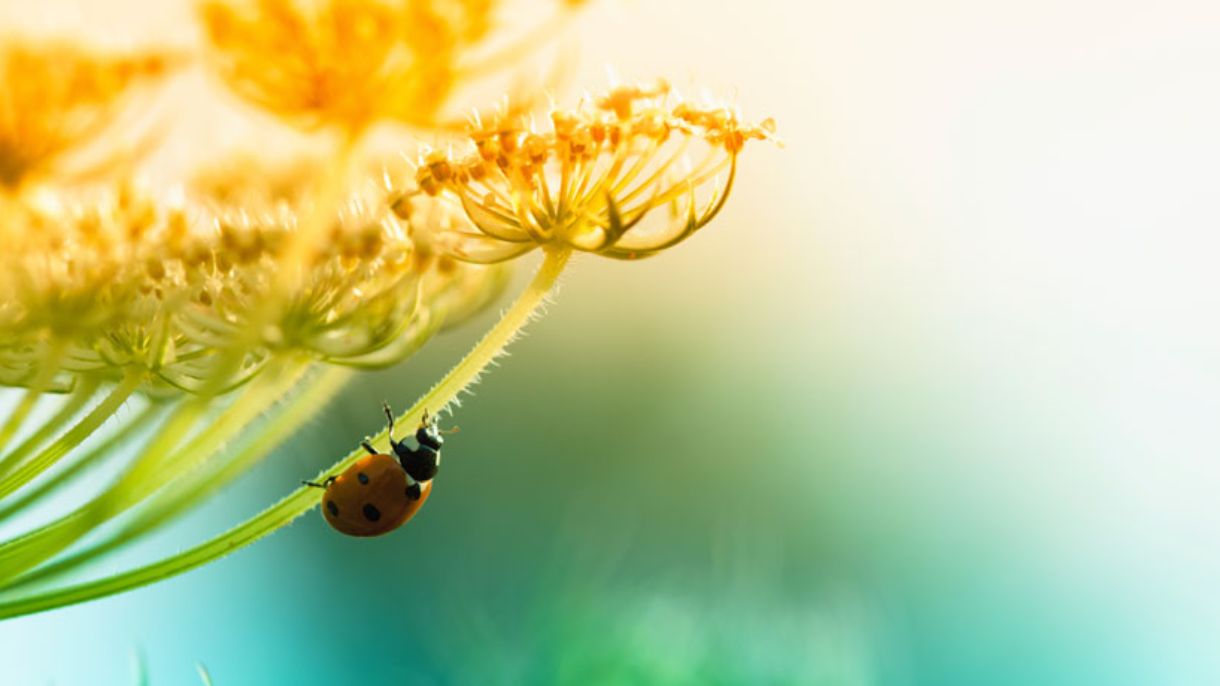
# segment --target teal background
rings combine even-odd
[[[1215,190],[1220,156],[1217,9],[1207,2],[783,2],[750,2],[602,3],[574,29],[578,84],[600,89],[607,63],[626,79],[668,75],[680,90],[735,97],[749,117],[775,116],[787,146],[747,149],[734,195],[719,221],[683,247],[639,265],[580,259],[570,267],[554,305],[456,412],[436,493],[411,525],[384,540],[358,541],[331,532],[316,512],[232,557],[156,586],[81,606],[0,624],[0,684],[130,684],[132,650],[145,654],[153,684],[195,684],[194,662],[206,663],[217,684],[674,684],[1187,685],[1220,683],[1219,507],[1216,503],[1220,361]],[[492,313],[438,339],[402,368],[363,376],[272,459],[222,497],[124,560],[185,546],[257,511],[379,426],[382,398],[404,407],[431,385],[495,319]],[[61,14],[3,2],[3,17],[124,36],[171,35],[187,22],[187,4],[57,3]],[[179,85],[181,124],[206,146],[242,137],[187,106],[200,83]],[[165,165],[183,152],[169,145]]]
[[[153,683],[191,683],[195,661],[206,664],[217,684],[317,683],[1016,684],[1156,684],[1155,656],[1141,641],[1140,616],[1115,601],[1103,569],[1073,572],[1041,542],[1037,524],[1005,500],[1040,497],[1012,492],[997,471],[1021,469],[960,430],[966,398],[956,397],[953,380],[910,390],[857,367],[859,352],[788,335],[783,322],[761,322],[757,312],[681,307],[707,297],[703,283],[669,281],[665,271],[694,255],[677,253],[640,266],[575,262],[550,312],[453,416],[462,431],[450,439],[434,496],[411,525],[385,539],[353,540],[330,530],[315,511],[264,542],[196,572],[129,594],[1,625],[8,683],[128,683],[130,650],[145,654]],[[382,397],[403,404],[437,377],[480,326],[446,336],[402,369],[362,378],[284,449],[237,488],[148,547],[166,550],[253,511],[377,427]],[[606,305],[606,289],[619,283],[618,297],[646,296],[644,284],[655,279],[656,293],[682,320],[653,309]],[[797,351],[785,359],[759,355],[779,341]],[[713,251],[726,232],[719,230],[700,239]]]

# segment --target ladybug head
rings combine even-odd
[[[430,421],[423,423],[417,431],[415,437],[419,444],[435,451],[439,451],[444,441],[443,437],[437,426],[435,418]]]
[[[416,439],[420,445],[428,447],[435,451],[439,451],[444,441],[440,433],[432,427],[422,427],[416,431]]]

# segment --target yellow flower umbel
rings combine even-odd
[[[395,121],[422,128],[448,127],[442,110],[456,88],[486,70],[473,66],[473,61],[502,68],[512,62],[477,54],[496,24],[501,0],[208,0],[201,5],[201,16],[217,71],[237,94],[267,111],[307,129],[336,125],[354,137],[379,120]],[[527,45],[535,48],[540,36],[531,34]],[[560,14],[569,10],[563,6],[555,8]]]
[[[135,156],[140,139],[129,141],[128,149],[112,146],[99,150],[87,149],[126,112],[132,112],[127,97],[139,88],[163,80],[182,60],[168,53],[152,51],[124,56],[99,54],[68,43],[45,44],[14,42],[0,44],[0,194],[13,193],[29,182],[50,177],[74,178],[104,171],[110,173],[125,154]],[[83,159],[82,152],[93,152],[93,159]]]
[[[416,176],[418,187],[432,196],[446,190],[456,196],[478,232],[451,231],[442,236],[444,248],[461,260],[484,263],[512,259],[540,246],[555,250],[572,249],[622,259],[644,258],[678,244],[711,221],[723,206],[735,178],[737,157],[746,140],[771,137],[774,126],[769,120],[760,126],[744,125],[730,109],[669,102],[667,84],[661,83],[651,87],[620,87],[574,111],[552,111],[550,130],[536,130],[525,117],[501,116],[474,123],[469,134],[471,153],[458,156],[435,151],[424,158]],[[668,207],[668,221],[650,224],[642,222],[653,209]]]
[[[488,63],[499,69],[512,63],[505,58],[535,47],[541,37],[531,31],[525,43],[512,43],[489,57],[478,50],[490,36],[502,3],[498,0],[204,0],[199,7],[213,68],[228,86],[242,98],[295,127],[337,133],[329,165],[324,167],[307,193],[312,201],[301,214],[298,227],[280,249],[284,268],[273,291],[293,290],[308,278],[303,269],[325,245],[325,222],[340,201],[359,144],[373,125],[384,120],[437,131],[452,127],[441,115],[454,89],[485,74]],[[282,304],[269,299],[261,316],[274,319]],[[567,16],[575,5],[556,5],[553,16]]]
[[[33,386],[40,377],[55,387],[70,386],[72,374],[108,373],[115,377],[131,365],[146,371],[146,391],[162,385],[201,394],[223,358],[234,367],[233,376],[211,390],[241,382],[275,354],[302,353],[327,362],[367,366],[395,361],[413,343],[407,327],[426,327],[436,301],[452,300],[455,287],[462,294],[450,305],[464,310],[466,301],[485,302],[493,272],[420,259],[409,235],[410,227],[374,198],[353,197],[328,229],[324,249],[317,253],[306,271],[310,278],[292,292],[274,293],[280,245],[294,232],[298,218],[287,204],[261,213],[231,211],[214,216],[199,208],[164,207],[125,188],[81,207],[45,208],[27,206],[10,217],[24,239],[0,255],[0,379],[9,385]],[[286,304],[271,321],[255,319],[262,303],[273,298]]]
[[[210,562],[280,528],[318,504],[317,491],[302,486],[254,518],[177,553],[112,574],[96,563],[178,517],[247,471],[321,410],[356,368],[385,366],[405,359],[441,327],[454,324],[491,301],[505,283],[504,263],[540,247],[545,255],[531,282],[466,356],[396,420],[407,426],[451,406],[535,315],[575,251],[633,260],[674,247],[718,216],[732,187],[746,141],[771,138],[773,126],[744,124],[731,109],[683,103],[664,85],[618,88],[573,110],[552,112],[546,127],[535,127],[520,105],[473,124],[455,152],[426,154],[408,184],[388,172],[382,187],[364,178],[358,143],[376,122],[390,120],[450,135],[442,110],[459,84],[509,64],[553,31],[546,21],[516,41],[493,41],[504,14],[501,0],[204,0],[200,10],[213,66],[240,96],[295,126],[335,133],[312,164],[286,164],[281,175],[248,160],[199,175],[182,201],[134,191],[114,154],[102,155],[102,188],[67,190],[60,184],[121,110],[125,93],[167,71],[165,57],[101,60],[69,47],[0,47],[0,228],[0,385],[9,386],[0,425],[0,517],[11,537],[0,542],[0,618],[54,608],[135,588]],[[28,516],[68,487],[94,492],[42,521]],[[114,459],[109,481],[77,482],[86,465]],[[344,471],[364,453],[357,448],[313,480]],[[548,1],[560,17],[581,0]],[[47,192],[20,193],[31,180],[46,181]],[[368,439],[373,445],[388,440],[384,430]]]

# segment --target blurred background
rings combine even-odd
[[[385,539],[355,540],[332,531],[316,513],[229,558],[144,590],[0,624],[0,682],[7,684],[132,684],[131,655],[143,654],[152,684],[197,684],[194,663],[205,663],[217,684],[1090,684],[1171,686],[1220,682],[1220,507],[1215,496],[1220,445],[1220,272],[1217,268],[1220,160],[1220,9],[1208,2],[1053,1],[659,2],[600,0],[575,25],[566,44],[580,59],[565,102],[607,83],[607,64],[624,80],[666,75],[677,87],[730,97],[753,119],[774,116],[787,147],[752,146],[745,154],[736,190],[720,219],[684,248],[635,265],[580,259],[568,272],[555,303],[449,421],[457,424],[433,498],[409,526]],[[435,342],[401,368],[362,376],[311,425],[242,483],[151,545],[170,551],[256,512],[379,427],[382,398],[404,407],[436,380],[495,318],[492,312]],[[189,2],[1,2],[0,26],[78,30],[116,42],[194,38]],[[186,83],[167,111],[204,142],[240,135],[188,107],[198,83]]]

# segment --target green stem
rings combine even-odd
[[[90,376],[78,381],[77,385],[55,414],[49,418],[31,435],[0,460],[0,475],[8,475],[31,453],[39,449],[59,428],[72,419],[89,400],[100,385],[100,378]]]
[[[47,494],[56,491],[67,483],[87,474],[89,470],[98,466],[100,461],[110,456],[138,430],[148,426],[165,407],[155,404],[151,404],[146,407],[134,418],[129,420],[86,453],[73,458],[72,463],[31,489],[25,489],[16,498],[0,504],[0,521],[6,520],[10,517],[25,510],[44,498]]]
[[[62,436],[29,461],[23,464],[14,472],[0,479],[0,498],[7,496],[41,474],[94,432],[121,407],[124,402],[137,390],[143,379],[143,370],[132,369],[127,371],[121,382],[91,411]]]
[[[0,429],[0,449],[3,449],[19,430],[42,394],[53,381],[59,370],[59,365],[65,355],[65,346],[61,343],[56,343],[51,345],[43,365],[40,366],[36,375],[31,381],[20,402]]]
[[[318,504],[317,492],[309,487],[302,487],[253,518],[206,542],[160,561],[111,576],[0,602],[0,618],[19,616],[56,608],[119,593],[171,577],[208,563],[264,537],[289,523]],[[442,380],[412,407],[397,418],[400,423],[417,422],[424,411],[439,412],[476,380],[485,367],[499,355],[540,307],[566,265],[571,251],[563,249],[550,251],[528,287],[494,327]],[[318,477],[347,468],[365,453],[357,448]],[[387,438],[386,431],[382,430],[372,439],[379,442]]]
[[[259,379],[204,428],[187,440],[186,431],[180,427],[166,431],[175,437],[163,444],[160,435],[110,488],[76,511],[36,530],[0,545],[0,584],[8,585],[10,581],[63,551],[89,532],[149,497],[163,485],[190,472],[254,419],[298,380],[304,369],[303,363],[287,367],[271,366],[267,380]],[[178,450],[171,449],[180,443]]]
[[[42,583],[71,571],[169,522],[237,477],[243,474],[319,412],[351,376],[351,369],[331,366],[309,381],[304,389],[288,400],[280,412],[253,429],[257,433],[234,457],[218,468],[210,470],[196,478],[177,481],[162,492],[133,518],[102,541],[42,567],[10,584],[9,589],[34,581]]]
[[[41,542],[50,540],[53,533],[74,525],[78,527],[85,526],[81,521],[89,519],[88,515],[101,513],[103,504],[114,500],[114,493],[122,484],[131,479],[131,474],[145,461],[165,460],[165,455],[184,442],[205,408],[205,404],[197,397],[178,404],[161,425],[150,436],[148,440],[111,486],[78,509],[48,523],[0,543],[0,584],[13,575],[6,575],[4,567],[9,558],[27,553]]]
[[[0,546],[0,583],[5,586],[71,546],[92,530],[138,504],[166,485],[194,470],[258,415],[296,384],[305,370],[305,363],[294,363],[284,370],[284,365],[273,365],[229,406],[196,435],[184,442],[185,433],[180,433],[167,444],[160,443],[161,434],[153,442],[116,483],[87,505],[47,525]],[[183,443],[180,449],[170,451],[177,443]]]

